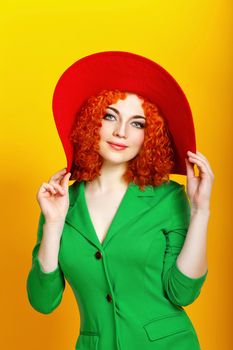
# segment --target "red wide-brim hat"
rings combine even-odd
[[[186,175],[186,167],[185,160],[188,150],[192,152],[196,153],[196,146],[194,125],[191,110],[186,96],[177,82],[165,69],[155,62],[143,56],[129,52],[119,51],[106,51],[92,54],[78,60],[69,67],[60,77],[56,85],[53,96],[52,106],[55,122],[67,159],[67,172],[71,171],[73,162],[74,150],[69,137],[76,118],[77,114],[90,96],[95,95],[102,90],[112,90],[116,89],[134,93],[146,98],[156,105],[167,123],[172,139],[172,143],[175,156],[175,165],[171,174],[177,174]]]

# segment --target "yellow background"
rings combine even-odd
[[[2,216],[1,243],[1,349],[46,349],[63,350],[74,349],[79,330],[79,314],[72,290],[67,282],[62,302],[52,314],[46,315],[38,313],[30,306],[26,292],[26,280],[31,264],[31,252],[36,240],[36,233],[39,211],[36,194],[42,182],[47,182],[52,174],[66,166],[66,158],[54,123],[51,106],[53,90],[58,79],[65,69],[81,57],[99,51],[118,50],[129,51],[146,56],[160,64],[172,74],[182,87],[189,101],[193,114],[196,133],[197,149],[207,157],[215,176],[211,202],[211,211],[208,233],[208,254],[209,274],[198,299],[191,305],[185,308],[195,327],[203,350],[230,349],[232,345],[231,325],[232,321],[232,222],[232,187],[231,183],[232,163],[232,32],[232,4],[230,0],[192,1],[113,0],[63,1],[48,0],[32,1],[5,1],[1,6],[1,63],[0,67],[1,79],[1,183],[1,212]],[[186,184],[186,176],[172,175],[171,179]]]

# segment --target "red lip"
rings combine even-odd
[[[114,145],[122,147],[129,147],[123,144],[115,143],[111,142],[107,142],[113,145]]]

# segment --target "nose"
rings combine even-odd
[[[125,128],[123,124],[119,125],[118,124],[115,128],[114,132],[113,133],[114,136],[117,136],[126,138],[126,133]]]

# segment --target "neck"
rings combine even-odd
[[[97,177],[93,180],[90,182],[86,182],[86,186],[92,189],[93,191],[101,193],[112,192],[118,191],[126,189],[128,185],[123,178],[123,175],[126,169],[126,163],[114,165],[112,165],[104,163],[101,168],[101,175]]]

